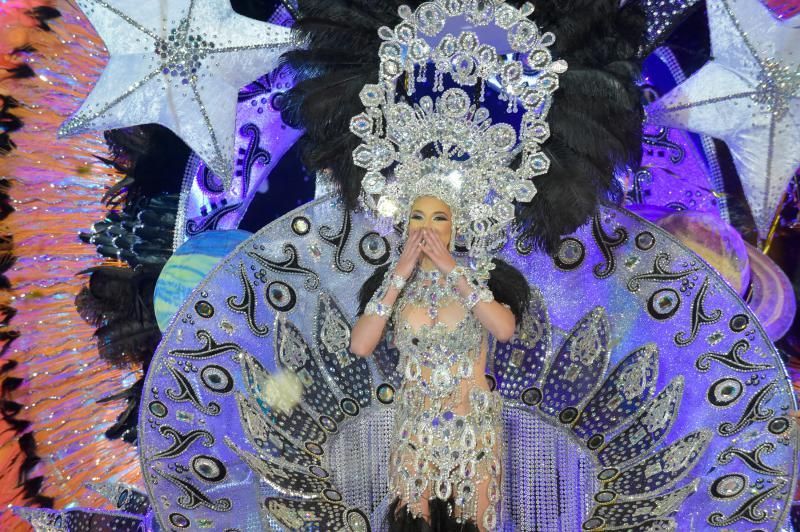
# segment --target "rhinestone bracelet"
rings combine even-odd
[[[463,276],[469,281],[469,278],[465,269],[463,266],[456,266],[447,274],[446,278],[446,282],[449,284],[456,285],[458,277]]]
[[[390,285],[394,287],[399,291],[402,291],[406,284],[407,280],[403,277],[397,274],[392,273],[390,280]]]
[[[364,315],[372,315],[380,317],[387,317],[391,314],[392,310],[392,306],[387,306],[382,303],[371,300],[365,307]]]
[[[493,294],[489,288],[484,286],[478,290],[478,294],[481,301],[489,303],[495,300]]]
[[[471,292],[465,299],[465,306],[471,311],[478,302],[490,302],[494,301],[494,297],[492,293],[489,289],[485,287],[481,287]]]
[[[472,310],[476,304],[480,301],[480,297],[476,291],[472,291],[465,299],[465,305],[468,310]]]

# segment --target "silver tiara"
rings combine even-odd
[[[546,119],[558,84],[558,76],[568,69],[564,60],[554,61],[549,48],[556,41],[553,33],[542,33],[530,17],[535,8],[528,2],[518,9],[498,0],[435,0],[420,5],[414,12],[406,5],[398,9],[403,21],[393,29],[384,26],[378,31],[381,38],[379,83],[366,85],[359,95],[366,110],[352,119],[350,128],[362,141],[353,154],[355,165],[366,169],[361,198],[363,206],[391,225],[404,221],[415,198],[430,194],[445,201],[453,212],[456,234],[475,257],[486,256],[488,242],[505,231],[514,218],[514,201],[530,202],[537,191],[532,179],[547,172],[551,163],[541,147],[551,134]],[[498,98],[507,103],[506,115],[511,116],[523,110],[519,127],[495,121],[485,106],[486,83],[498,88]],[[495,46],[481,42],[476,31],[462,31],[456,36],[449,29],[465,22],[473,29],[494,25],[510,46],[509,54],[500,54]],[[429,83],[429,66],[433,66],[432,93],[408,104],[419,83]],[[476,103],[464,87],[475,87],[478,95]],[[405,74],[406,84],[398,93],[398,80]],[[444,89],[448,77],[451,88]]]

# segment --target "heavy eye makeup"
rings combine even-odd
[[[434,222],[435,221],[448,221],[448,217],[442,214],[438,214],[433,217]],[[420,220],[425,219],[423,215],[418,213],[414,213],[411,217],[412,220]]]

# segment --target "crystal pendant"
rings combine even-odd
[[[452,491],[451,484],[448,479],[439,479],[436,484],[435,491],[438,498],[445,500],[449,498]]]
[[[468,426],[464,432],[462,436],[461,441],[462,446],[468,449],[474,449],[476,442],[476,437],[474,429],[472,426]]]

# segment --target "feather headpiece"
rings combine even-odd
[[[444,28],[436,37],[425,35],[425,21],[413,18],[435,13],[437,9],[480,9],[484,6],[524,15],[525,20],[515,19],[521,33],[502,31],[511,38],[528,39],[527,31],[539,30],[538,38],[551,33],[555,37],[537,43],[549,51],[549,66],[569,65],[565,72],[550,72],[558,77],[547,117],[549,136],[534,144],[540,148],[538,157],[529,157],[527,169],[522,150],[512,165],[501,165],[516,174],[521,167],[537,191],[532,197],[524,191],[514,201],[515,220],[521,237],[535,247],[555,250],[562,236],[575,230],[595,212],[597,203],[614,187],[616,170],[638,165],[641,158],[642,101],[639,87],[640,63],[637,54],[644,36],[645,17],[639,4],[630,2],[620,9],[617,0],[537,0],[534,24],[522,1],[449,0],[440,2],[343,0],[299,0],[300,17],[294,27],[306,47],[286,53],[286,62],[295,70],[296,84],[285,99],[284,118],[288,123],[304,129],[303,158],[308,170],[327,172],[337,186],[346,208],[358,208],[366,188],[379,181],[364,159],[354,158],[353,153],[365,140],[351,130],[351,119],[370,107],[360,99],[365,85],[381,85],[384,98],[386,74],[395,77],[396,104],[402,104],[400,96],[424,67],[420,58],[411,76],[408,61],[414,62],[416,51],[404,43],[392,49],[394,39],[403,39],[408,26],[418,25],[416,31],[428,45],[432,66],[443,41],[458,48],[460,36],[478,32],[487,23],[497,24],[497,18],[470,21],[466,32],[457,23]],[[423,105],[435,113],[445,94],[429,90],[434,86],[444,88],[432,74],[426,86],[416,84],[414,94],[405,94],[405,103],[421,125],[430,126],[430,115],[424,116]],[[516,55],[501,58],[504,64],[522,63],[522,79],[545,75]],[[465,128],[477,132],[474,120],[481,102],[473,96],[463,115]],[[486,82],[486,94],[505,85],[477,75]],[[427,165],[444,179],[453,172]],[[397,178],[397,160],[390,171],[377,172]],[[367,121],[353,124],[356,132],[366,131]],[[515,124],[517,146],[525,124]],[[454,105],[463,105],[463,94],[454,92]],[[387,155],[398,155],[396,142],[391,149],[384,143]],[[536,169],[536,161],[545,161],[546,168]],[[482,85],[476,80],[476,94]],[[395,53],[396,62],[387,60]],[[503,155],[516,155],[513,149]],[[387,139],[381,131],[377,137]]]

